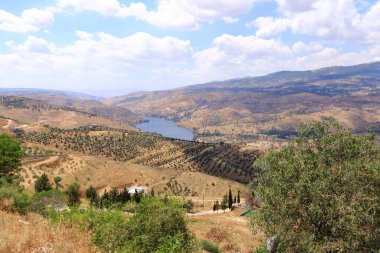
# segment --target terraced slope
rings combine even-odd
[[[45,131],[32,132],[20,134],[20,138],[27,142],[53,146],[58,149],[62,150],[79,152],[88,155],[105,157],[119,161],[125,161],[155,167],[184,170],[197,171],[242,182],[247,182],[254,178],[255,171],[252,165],[256,154],[240,151],[239,147],[230,144],[216,143],[211,144],[159,137],[151,134],[94,126],[88,126],[74,129],[66,130],[55,128],[50,128]]]

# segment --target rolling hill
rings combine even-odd
[[[101,102],[101,98],[81,93],[65,91],[50,90],[38,89],[14,89],[0,88],[0,95],[5,96],[10,96],[23,97],[30,98],[43,101],[51,105],[62,107],[73,110],[77,110],[104,117],[112,120],[121,121],[133,124],[141,121],[140,117],[126,108],[115,106],[108,106]]]
[[[332,67],[307,71],[283,71],[260,77],[249,77],[189,86],[171,90],[148,92],[140,92],[105,100],[105,104],[124,107],[143,115],[158,115],[177,121],[180,125],[195,129],[198,139],[210,141],[224,139],[231,142],[246,142],[257,139],[261,135],[273,135],[284,138],[294,135],[299,123],[315,120],[322,120],[328,118],[334,118],[344,126],[355,132],[362,132],[367,130],[369,126],[373,126],[378,132],[380,128],[380,62],[370,63],[347,67]]]
[[[49,104],[43,101],[34,99],[16,96],[0,96],[0,116],[9,120],[7,127],[20,127],[26,130],[35,130],[40,128],[45,125],[63,128],[72,128],[89,125],[99,125],[111,127],[116,127],[122,129],[137,130],[126,122],[114,120],[107,117],[103,117],[74,108],[70,107],[65,107]]]
[[[206,143],[186,141],[175,139],[161,137],[156,135],[139,132],[96,126],[87,126],[73,129],[46,128],[44,131],[29,131],[25,133],[19,133],[19,138],[27,143],[31,143],[53,147],[54,149],[69,153],[78,152],[83,155],[87,155],[95,157],[102,157],[111,160],[143,165],[155,168],[161,168],[173,170],[188,171],[194,171],[242,182],[246,183],[253,179],[255,175],[255,169],[253,165],[256,155],[255,153],[241,151],[239,147],[234,145],[219,143]]]

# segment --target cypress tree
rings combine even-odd
[[[79,184],[75,183],[73,183],[67,188],[66,193],[68,197],[68,205],[70,206],[74,206],[80,204],[80,188]]]
[[[228,205],[228,202],[227,193],[226,196],[225,194],[221,203],[221,208],[224,212],[226,208],[227,210]]]
[[[240,190],[238,190],[237,201],[238,204],[240,204]]]
[[[95,202],[96,204],[96,202],[99,197],[96,190],[93,186],[91,186],[87,189],[86,190],[85,194],[86,198],[88,198],[90,202],[90,204],[92,207]]]
[[[232,209],[232,206],[233,202],[231,188],[229,189],[228,198],[228,208],[231,209]]]
[[[110,192],[109,194],[110,198],[110,201],[113,203],[117,202],[119,193],[117,189],[114,187],[113,187]]]
[[[137,203],[140,203],[141,199],[141,197],[137,190],[138,189],[135,189],[135,193],[133,197],[134,197],[134,201]]]

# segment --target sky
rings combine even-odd
[[[303,70],[340,65],[352,65],[380,60],[380,0],[173,0],[131,0],[1,0],[0,5],[0,87],[13,88],[38,88],[82,91],[98,95],[143,90],[161,90],[218,80],[263,75],[282,70]]]

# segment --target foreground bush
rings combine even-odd
[[[0,210],[3,210],[17,212],[21,214],[25,214],[28,212],[30,205],[30,199],[28,195],[24,192],[23,188],[20,187],[17,182],[9,182],[6,178],[2,177],[0,177]]]
[[[380,245],[380,148],[375,144],[373,135],[354,135],[333,123],[314,123],[301,129],[299,138],[279,152],[271,151],[257,163],[265,171],[260,179],[257,191],[261,205],[258,215],[258,220],[267,235],[277,235],[279,240],[278,252],[378,252]]]
[[[131,252],[191,252],[193,248],[193,238],[188,230],[185,218],[185,210],[183,209],[183,205],[182,201],[172,200],[165,201],[158,198],[149,197],[147,198],[143,198],[141,203],[136,208],[136,213],[130,219],[128,223],[128,231],[126,235],[126,249]]]
[[[194,248],[194,240],[189,231],[185,219],[185,214],[182,202],[173,200],[164,201],[153,197],[143,198],[140,204],[136,206],[135,214],[130,216],[120,211],[105,211],[97,209],[86,209],[74,208],[68,211],[61,212],[57,212],[50,210],[49,215],[50,219],[57,223],[68,223],[74,226],[91,231],[92,242],[100,249],[104,252],[137,252],[135,253],[156,252],[168,253],[173,252],[192,252]]]
[[[34,195],[31,202],[30,211],[32,211],[40,214],[44,216],[47,215],[48,210],[51,209],[58,210],[65,209],[66,205],[66,202],[64,194],[61,191],[57,190],[51,190],[49,191],[44,191],[36,193]]]

